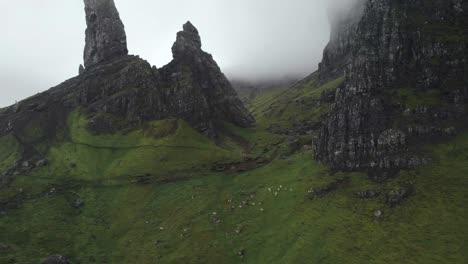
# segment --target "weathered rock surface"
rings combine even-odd
[[[86,68],[102,62],[123,56],[128,54],[126,35],[123,24],[113,0],[84,0],[85,8],[87,29],[86,30],[86,44],[84,52],[84,65]]]
[[[460,120],[466,111],[466,105],[468,96],[467,77],[467,18],[465,14],[468,7],[465,1],[435,1],[413,0],[404,1],[390,0],[371,0],[365,2],[365,8],[354,33],[337,31],[346,38],[355,34],[354,40],[348,41],[352,43],[351,64],[347,67],[345,85],[337,90],[333,107],[315,143],[315,157],[337,169],[349,170],[375,168],[387,170],[416,166],[424,163],[423,159],[407,152],[413,127],[432,125],[439,126],[440,132],[449,129],[444,125],[452,123],[463,124]],[[413,115],[404,101],[399,98],[392,98],[392,92],[404,87],[416,96],[415,101],[435,90],[437,103],[421,117]],[[328,66],[329,56],[325,55],[323,64]],[[444,113],[440,115],[429,115],[430,112]],[[329,72],[323,65],[321,70]],[[429,132],[430,136],[438,136]]]

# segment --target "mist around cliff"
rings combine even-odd
[[[329,17],[334,20],[341,16],[357,0],[255,0],[222,1],[216,0],[181,0],[167,1],[137,0],[131,1],[115,0],[126,29],[130,53],[139,55],[158,67],[165,65],[172,59],[171,47],[182,24],[189,20],[199,29],[203,42],[203,49],[212,54],[225,74],[231,79],[243,79],[251,81],[278,79],[302,78],[315,71],[322,57],[322,52],[329,39],[330,31]],[[7,11],[0,19],[0,27],[4,35],[0,44],[0,56],[2,60],[0,67],[0,107],[10,105],[31,95],[48,89],[67,79],[77,75],[79,65],[83,63],[83,46],[85,25],[82,1],[42,0],[44,1],[28,0],[24,1],[0,1],[0,8]]]
[[[329,3],[327,13],[328,11],[328,17],[330,24],[332,27],[337,24],[341,22],[351,16],[358,16],[362,14],[363,8],[366,0],[330,0]]]

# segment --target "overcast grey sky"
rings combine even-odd
[[[199,29],[203,44],[203,49],[212,54],[224,72],[231,77],[252,78],[281,77],[287,75],[305,75],[314,71],[321,58],[323,49],[329,39],[329,24],[326,11],[331,0],[115,0],[116,4],[126,28],[127,38],[130,53],[139,55],[158,67],[167,64],[172,58],[171,47],[182,24],[189,20]],[[0,106],[5,106],[56,85],[77,74],[79,65],[82,61],[85,28],[84,5],[82,0],[0,0],[0,29],[3,35],[0,44]]]

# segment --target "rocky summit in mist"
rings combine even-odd
[[[79,75],[55,87],[0,110],[0,263],[391,263],[467,263],[468,145],[467,117],[468,105],[468,4],[462,0],[359,0],[346,2],[351,4],[330,11],[332,32],[317,71],[301,81],[266,82],[253,85],[235,81],[236,92],[211,55],[202,50],[202,42],[198,29],[189,22],[185,22],[172,48],[173,60],[161,69],[136,56],[128,55],[126,32],[113,0],[85,0],[86,24],[84,62],[79,68]]]

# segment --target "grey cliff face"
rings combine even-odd
[[[365,0],[359,0],[348,13],[334,13],[330,14],[331,18],[331,31],[330,40],[324,50],[322,62],[319,65],[320,78],[321,82],[327,82],[343,75],[346,69],[351,63],[351,59],[352,51],[356,43],[357,28],[363,14],[365,2]]]
[[[113,0],[84,0],[85,5],[86,21],[87,26],[86,33],[86,44],[84,52],[84,65],[86,68],[111,59],[127,55],[128,53],[126,36],[123,24]]]
[[[355,32],[352,48],[350,63],[347,67],[345,85],[337,90],[334,105],[315,143],[315,157],[337,169],[351,170],[360,169],[377,169],[386,170],[418,166],[425,163],[424,159],[411,154],[409,142],[422,137],[434,137],[448,135],[443,131],[451,131],[452,124],[461,124],[460,120],[465,114],[468,95],[467,78],[467,21],[465,13],[468,4],[457,1],[435,1],[413,0],[404,1],[388,0],[368,0]],[[421,97],[426,97],[435,92],[437,104],[431,105],[421,105],[415,106],[407,104],[402,98],[394,99],[401,89]],[[324,60],[329,61],[325,55]]]

